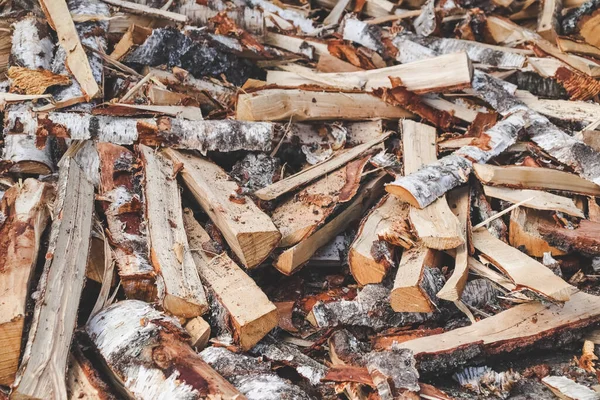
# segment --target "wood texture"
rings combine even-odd
[[[243,196],[237,197],[236,192],[239,186],[219,166],[204,158],[185,153],[181,153],[168,148],[165,153],[174,163],[184,165],[181,173],[183,180],[192,193],[194,197],[223,234],[227,242],[246,268],[250,269],[256,267],[267,257],[280,241],[281,235],[269,217],[257,207],[249,197]]]
[[[579,218],[584,218],[583,211],[576,206],[572,199],[538,190],[520,189],[514,189],[496,186],[483,186],[485,196],[496,198],[510,202],[514,204],[528,200],[521,204],[524,207],[533,208],[539,210],[559,211]]]
[[[184,222],[189,241],[193,249],[193,255],[200,277],[213,294],[216,301],[220,303],[227,312],[232,329],[234,339],[244,351],[251,348],[277,325],[278,320],[276,307],[267,297],[257,284],[232,260],[225,253],[215,254],[211,251],[214,247],[209,236],[195,219],[190,210],[185,210],[184,215]]]
[[[550,245],[555,246],[564,251],[569,252],[580,252],[589,256],[595,257],[600,255],[600,223],[586,220],[581,220],[578,226],[574,229],[564,228],[556,225],[553,220],[538,225],[538,231],[544,239],[548,241]]]
[[[49,217],[48,207],[52,202],[54,195],[52,188],[49,184],[30,178],[24,181],[22,185],[15,185],[5,192],[0,205],[0,214],[3,218],[3,222],[0,226],[0,291],[2,298],[0,305],[0,346],[3,350],[0,356],[0,384],[8,386],[12,384],[18,368],[21,351],[21,343],[24,332],[24,323],[26,312],[26,305],[31,281],[37,261],[41,238]]]
[[[533,209],[527,209],[522,207],[518,207],[512,211],[510,215],[509,234],[509,244],[532,257],[543,257],[544,253],[549,252],[554,256],[564,255],[565,252],[549,244],[542,236],[537,229],[542,223],[546,222],[550,219],[542,213]]]
[[[144,168],[144,174],[146,179],[145,194],[148,236],[150,247],[150,260],[155,271],[160,272],[160,276],[157,280],[157,295],[165,310],[174,315],[189,318],[204,314],[208,309],[207,299],[193,259],[184,228],[180,193],[175,176],[174,164],[161,154],[156,154],[154,150],[140,144],[139,149]]]
[[[491,235],[485,228],[472,232],[473,245],[478,250],[497,267],[509,276],[517,286],[529,289],[539,294],[555,301],[564,302],[569,300],[570,295],[574,288],[557,276],[549,269],[542,264],[522,253],[518,250]]]
[[[67,154],[61,161],[56,203],[54,207],[54,216],[61,216],[53,221],[46,261],[37,289],[40,294],[37,300],[28,340],[11,398],[19,399],[42,398],[67,398],[65,375],[71,340],[76,324],[78,306],[85,279],[85,275],[90,239],[94,201],[94,185],[86,179],[82,170]]]

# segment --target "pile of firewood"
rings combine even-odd
[[[0,167],[0,399],[383,399],[524,398],[600,399],[595,346],[600,339],[600,209],[600,0],[230,0],[0,0],[0,110],[3,120]]]

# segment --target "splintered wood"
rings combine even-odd
[[[0,399],[329,400],[515,398],[599,399],[596,350],[600,305],[600,0],[355,0],[197,0],[0,0],[0,238]]]

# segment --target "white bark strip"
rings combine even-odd
[[[77,310],[84,283],[90,240],[94,200],[94,185],[85,178],[84,173],[67,154],[61,164],[58,186],[58,194],[54,212],[55,218],[53,223],[43,272],[38,286],[36,306],[27,343],[13,393],[18,398],[67,398],[65,374],[72,335],[76,326]]]
[[[519,131],[526,126],[525,116],[526,112],[518,110],[497,123],[482,135],[489,140],[482,147],[470,146],[465,146],[451,154],[433,163],[427,165],[410,175],[397,177],[395,181],[386,186],[387,191],[418,208],[424,208],[451,189],[466,182],[473,167],[473,162],[484,163],[501,153],[516,142]]]
[[[477,71],[474,76],[472,85],[474,90],[486,101],[492,105],[501,115],[506,115],[518,110],[525,111],[526,128],[527,132],[533,141],[551,156],[560,162],[570,167],[582,177],[600,185],[600,153],[581,141],[569,135],[553,124],[545,117],[530,109],[509,91],[506,84],[489,75]]]
[[[192,257],[184,227],[179,188],[174,173],[173,163],[147,146],[140,145],[140,152],[143,163],[146,181],[145,190],[146,212],[150,250],[150,258],[155,271],[161,273],[157,278],[157,285],[158,297],[166,310],[174,315],[189,318],[195,317],[207,311],[208,307],[206,296]]]
[[[7,112],[4,134],[22,134],[42,136],[54,136],[82,140],[90,139],[122,145],[129,145],[138,143],[154,146],[167,146],[178,149],[198,149],[204,154],[208,151],[270,151],[274,134],[274,124],[266,122],[243,122],[228,120],[192,121],[166,117],[140,119],[105,116],[96,116],[88,114],[53,112],[36,114],[29,110],[21,110]]]
[[[211,398],[218,398],[226,400],[241,400],[246,399],[235,388],[203,361],[201,357],[194,352],[186,340],[186,333],[176,319],[154,309],[147,303],[135,300],[126,300],[112,305],[99,312],[88,322],[85,329],[100,355],[104,360],[113,377],[131,398],[145,400],[158,399],[191,400]]]

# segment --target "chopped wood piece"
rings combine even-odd
[[[583,211],[576,206],[572,199],[537,190],[519,189],[513,189],[501,187],[484,185],[483,188],[486,196],[501,199],[513,203],[519,203],[527,199],[534,198],[520,204],[524,207],[532,208],[540,210],[558,211],[584,219]]]
[[[374,118],[391,119],[410,118],[413,114],[402,108],[388,104],[376,96],[367,93],[314,91],[291,89],[267,89],[238,95],[236,110],[236,119],[246,121],[287,121],[291,119],[297,121],[332,120],[342,118],[346,120],[365,120]]]
[[[160,277],[157,276],[157,296],[165,310],[174,315],[189,318],[193,318],[206,312],[208,308],[206,296],[193,259],[184,228],[180,194],[175,175],[174,164],[162,154],[156,154],[153,149],[140,145],[139,150],[144,167],[146,215],[150,253],[150,259],[155,271],[160,272]]]
[[[263,200],[272,200],[299,187],[311,182],[316,179],[338,168],[361,155],[367,152],[373,147],[385,140],[390,134],[384,134],[369,141],[339,153],[335,156],[324,162],[307,168],[299,172],[255,192],[254,195]]]
[[[0,291],[3,299],[0,303],[0,345],[3,349],[0,359],[0,384],[8,386],[12,384],[19,365],[22,338],[24,333],[24,321],[26,313],[26,304],[31,281],[36,265],[42,234],[48,221],[48,207],[52,202],[54,195],[52,188],[49,184],[30,178],[24,181],[22,185],[14,185],[4,193],[0,207],[0,265]]]
[[[117,400],[118,398],[108,384],[103,380],[98,372],[93,366],[89,359],[84,356],[82,352],[81,347],[78,343],[74,343],[71,347],[71,352],[68,365],[67,374],[67,380],[68,400],[87,399],[110,400]]]
[[[600,186],[567,172],[553,169],[521,166],[499,166],[483,165],[475,164],[474,169],[475,173],[480,181],[485,184],[505,186],[520,189],[555,190],[596,196],[600,196]]]
[[[600,255],[600,223],[586,220],[581,220],[578,227],[574,229],[563,228],[558,226],[552,221],[548,221],[545,223],[540,223],[537,227],[540,234],[549,244],[558,248],[566,252],[579,252],[594,257]]]
[[[415,172],[405,176],[397,177],[395,181],[385,186],[387,191],[418,208],[424,208],[451,189],[466,182],[473,167],[473,162],[484,163],[505,150],[511,145],[515,143],[520,130],[525,126],[524,112],[518,111],[501,120],[485,132],[477,145],[466,146],[435,162],[427,165]]]
[[[573,40],[563,37],[558,37],[557,40],[557,44],[561,51],[580,55],[593,57],[600,60],[600,48],[581,42]]]
[[[577,6],[578,8],[570,10],[561,21],[562,31],[563,35],[569,35],[575,33],[580,26],[579,22],[585,17],[595,12],[600,6],[600,2],[597,0],[593,0],[589,1],[585,1]]]
[[[57,192],[57,199],[53,209],[53,215],[57,216],[53,221],[44,268],[38,286],[36,304],[27,342],[12,394],[16,398],[67,398],[66,379],[65,374],[71,341],[76,324],[78,306],[84,283],[90,240],[94,202],[94,186],[86,178],[82,170],[71,158],[71,154],[67,154],[61,162]]]
[[[542,379],[542,383],[548,387],[558,398],[568,400],[596,400],[600,399],[600,394],[597,392],[564,376],[547,376]]]
[[[231,19],[240,27],[247,31],[260,37],[264,36],[265,26],[264,14],[262,10],[245,6],[241,6],[234,8],[228,6],[226,10],[221,11],[199,3],[194,0],[183,0],[179,2],[175,2],[172,7],[177,13],[185,15],[189,18],[189,22],[195,25],[200,26],[210,25],[210,20],[221,12],[225,12],[227,16]]]
[[[394,261],[392,246],[400,246],[406,249],[414,246],[414,239],[408,221],[409,204],[402,202],[394,196],[386,195],[362,221],[355,239],[350,248],[348,255],[348,262],[352,275],[359,285],[363,285],[382,282],[386,275],[393,265]]]
[[[598,26],[600,22],[600,12],[596,11],[590,18],[586,18],[580,25],[580,29],[579,34],[584,38],[585,42],[595,47],[600,47],[600,39],[597,38],[600,32],[598,29]]]
[[[129,397],[143,399],[150,399],[163,396],[175,399],[194,399],[215,397],[225,399],[246,399],[243,395],[206,363],[190,346],[185,339],[187,335],[177,320],[154,309],[148,304],[137,300],[125,300],[107,307],[94,316],[84,328],[105,363],[114,380]]]
[[[559,338],[552,341],[554,347],[558,343],[563,343],[576,339],[570,334],[575,330],[592,324],[600,319],[600,302],[596,296],[580,292],[574,294],[568,302],[559,305],[534,302],[519,305],[466,327],[456,329],[440,334],[419,338],[402,343],[397,347],[413,350],[420,371],[438,371],[459,366],[476,356],[500,354],[528,348],[547,338]],[[561,334],[569,332],[566,336]]]
[[[188,16],[160,9],[153,8],[142,4],[135,3],[130,1],[118,0],[101,0],[104,2],[117,7],[124,10],[129,13],[152,17],[155,18],[161,18],[174,21],[180,23],[186,23],[188,20]]]
[[[276,208],[271,215],[273,222],[282,234],[281,241],[278,246],[283,247],[293,246],[316,231],[325,221],[341,204],[351,200],[354,196],[360,184],[360,179],[363,169],[369,158],[365,157],[348,163],[347,165],[329,174],[305,188]]]
[[[68,76],[53,74],[52,72],[44,70],[33,70],[26,68],[13,66],[8,69],[7,74],[12,83],[11,87],[25,94],[33,95],[45,93],[48,87],[59,85],[66,85],[71,82]]]
[[[218,166],[207,159],[189,154],[180,153],[168,148],[165,153],[174,163],[183,165],[182,176],[184,181],[197,201],[221,231],[234,253],[238,256],[245,267],[250,269],[256,267],[267,257],[280,241],[281,235],[269,217],[258,208],[249,197],[237,195],[238,185]],[[233,195],[237,201],[230,200]]]
[[[185,325],[185,329],[190,336],[190,343],[192,347],[198,351],[203,349],[207,346],[211,331],[210,325],[201,317],[195,317],[187,322]]]
[[[469,253],[468,249],[467,240],[469,236],[468,231],[470,228],[470,202],[469,185],[457,188],[449,192],[448,197],[448,204],[451,210],[456,216],[460,225],[462,237],[465,242],[456,248],[455,262],[454,271],[443,287],[436,295],[440,299],[456,302],[460,300],[468,277],[468,257]]]
[[[243,350],[248,350],[253,346],[277,325],[278,320],[276,307],[250,277],[225,254],[215,254],[211,251],[214,247],[210,238],[206,232],[194,218],[190,210],[184,210],[184,222],[190,244],[193,249],[193,257],[200,276],[206,286],[213,294],[214,299],[221,304],[228,314],[228,319],[234,332],[233,337]]]
[[[440,56],[430,59],[384,68],[366,71],[341,73],[316,73],[311,70],[298,67],[285,67],[286,71],[267,71],[267,83],[276,84],[283,86],[296,86],[308,84],[332,87],[349,90],[357,89],[368,90],[383,87],[391,87],[389,77],[399,78],[406,89],[419,94],[430,92],[450,91],[456,89],[461,89],[469,86],[472,78],[472,68],[469,59],[464,52]],[[431,79],[432,75],[436,79]]]
[[[163,115],[197,121],[203,120],[202,112],[199,107],[170,105],[143,105],[120,103],[110,103],[112,104],[96,107],[93,111],[94,115],[128,116],[151,115]]]
[[[542,222],[551,220],[540,212],[535,210],[518,207],[512,211],[510,216],[509,237],[509,242],[513,247],[518,249],[533,257],[543,257],[544,253],[550,252],[553,256],[562,255],[566,253],[550,245],[542,236],[538,230]]]
[[[156,273],[150,262],[150,250],[145,222],[147,218],[144,201],[143,189],[138,182],[143,175],[142,167],[140,161],[136,155],[124,147],[107,143],[97,143],[97,147],[100,164],[100,177],[99,192],[102,197],[110,241],[113,245],[114,257],[125,294],[129,299],[137,299],[151,302],[155,300],[157,295],[156,280]]]
[[[234,385],[249,400],[275,400],[286,399],[309,400],[313,398],[298,386],[281,377],[272,370],[271,363],[261,358],[255,358],[242,354],[234,353],[222,347],[209,347],[201,352],[200,356],[219,373]]]
[[[73,75],[77,81],[87,101],[95,97],[101,91],[93,75],[92,70],[87,56],[80,41],[78,33],[71,17],[69,9],[65,0],[49,1],[51,0],[42,0],[40,4],[49,24],[56,32],[60,43],[66,53],[65,64],[68,69]]]
[[[107,116],[94,116],[90,114],[66,113],[54,112],[33,114],[30,110],[10,111],[5,119],[5,134],[18,134],[37,135],[41,140],[48,136],[80,140],[93,139],[114,144],[127,145],[139,143],[151,146],[168,146],[178,149],[198,149],[204,154],[208,151],[235,151],[239,150],[256,151],[267,151],[271,149],[274,132],[274,124],[266,122],[244,122],[228,120],[194,121],[165,117],[138,119]]]
[[[562,302],[569,300],[571,292],[576,289],[568,284],[556,275],[549,269],[540,263],[500,240],[494,237],[486,229],[483,229],[472,232],[472,238],[474,247],[478,250],[497,267],[509,276],[517,286],[529,289],[542,296],[547,297],[555,301]]]
[[[562,0],[543,0],[541,12],[538,18],[537,33],[550,42],[555,43],[557,37],[557,33],[560,31],[559,20],[562,7]]]
[[[391,306],[395,312],[416,312],[427,313],[435,311],[435,294],[432,290],[435,286],[430,283],[427,279],[428,275],[425,271],[429,269],[434,269],[438,267],[440,263],[440,255],[438,251],[424,247],[418,246],[403,252],[398,269],[393,288],[390,294],[390,302]]]
[[[455,248],[464,243],[460,224],[456,216],[452,213],[444,196],[422,209],[412,207],[409,214],[411,222],[419,239],[425,247],[441,250]],[[412,174],[425,165],[434,162],[437,158],[435,141],[437,137],[435,128],[408,120],[403,120],[400,125],[402,134],[403,153],[405,174]]]
[[[338,235],[353,221],[359,219],[363,213],[371,207],[381,196],[383,189],[383,185],[386,178],[385,173],[373,179],[365,184],[359,189],[359,193],[345,209],[334,218],[323,226],[312,235],[296,245],[284,251],[277,259],[273,265],[281,272],[287,275],[291,274],[307,262],[316,251]]]

